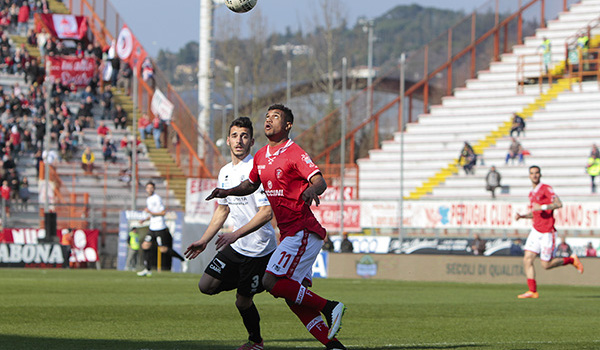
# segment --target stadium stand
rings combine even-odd
[[[508,193],[501,194],[500,198],[526,195],[529,185],[525,166],[504,166],[504,159],[509,142],[507,125],[515,112],[527,112],[527,128],[520,141],[532,154],[526,158],[526,164],[537,164],[543,167],[546,180],[553,183],[561,194],[577,196],[589,195],[589,179],[583,170],[590,146],[597,135],[594,130],[598,123],[592,117],[598,106],[598,82],[577,84],[569,91],[571,81],[554,82],[552,86],[529,83],[540,75],[539,47],[544,36],[552,41],[552,72],[560,66],[564,71],[565,41],[587,28],[588,23],[598,18],[600,2],[596,0],[584,0],[548,23],[546,28],[537,29],[535,36],[525,38],[523,45],[515,45],[511,53],[502,54],[500,61],[492,63],[489,69],[479,72],[476,79],[467,80],[466,87],[455,89],[453,96],[443,97],[441,105],[431,107],[429,113],[420,115],[418,123],[409,124],[404,135],[395,132],[393,140],[383,142],[381,149],[371,150],[368,157],[357,161],[359,169],[359,199],[398,199],[400,195],[400,178],[401,142],[404,142],[404,198],[450,199],[487,198],[484,178],[489,166],[495,165],[503,177],[503,184],[508,185]],[[478,163],[475,176],[463,174],[456,163],[463,141],[469,141],[486,164]],[[592,36],[600,32],[599,26],[591,29]]]
[[[113,89],[115,103],[120,103],[130,116],[127,129],[116,130],[112,120],[103,120],[111,131],[111,137],[117,149],[115,162],[103,163],[102,148],[98,141],[96,129],[93,125],[83,129],[82,143],[73,148],[70,160],[60,159],[51,166],[51,174],[55,174],[57,193],[57,203],[51,207],[58,213],[58,227],[71,227],[100,228],[103,233],[116,233],[118,229],[119,214],[121,210],[131,209],[131,184],[120,176],[129,163],[126,149],[119,144],[123,137],[132,140],[138,129],[130,127],[133,110],[131,98],[119,90]],[[37,174],[35,152],[22,152],[16,160],[19,177],[28,177],[31,193],[28,210],[18,210],[15,205],[10,217],[3,227],[36,227],[43,226],[40,214],[45,202],[38,202],[38,188],[39,180]],[[156,149],[152,140],[145,140],[141,147],[144,151],[138,154],[139,190],[136,202],[138,208],[144,208],[146,196],[142,184],[151,179],[157,184],[157,193],[161,195],[170,209],[175,210],[183,208],[181,198],[176,197],[172,189],[168,190],[159,170],[151,155],[159,155],[166,154],[166,149]],[[24,73],[18,72],[0,73],[0,82],[6,94],[19,85],[25,100],[30,85],[24,82]],[[13,54],[16,46],[23,47],[31,57],[40,57],[38,47],[28,42],[28,38],[11,27],[7,27],[5,32],[9,33]],[[86,145],[90,146],[96,157],[94,174],[85,176],[80,164],[81,155]],[[66,100],[66,105],[72,115],[77,115],[79,108],[79,99],[74,97]],[[95,102],[92,111],[96,127],[102,116],[102,107]],[[50,1],[51,10],[55,13],[69,13],[63,4]],[[58,152],[56,142],[52,142],[50,149]],[[35,26],[32,18],[29,22],[30,29]],[[68,203],[76,199],[75,205]]]

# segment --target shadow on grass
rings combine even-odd
[[[229,341],[198,340],[194,341],[143,341],[107,339],[67,339],[5,335],[0,335],[0,348],[4,349],[19,350],[41,349],[46,350],[149,350],[230,350],[242,345]],[[368,347],[369,350],[432,349],[462,349],[475,348],[482,349],[487,347],[485,344],[434,344],[375,347]],[[267,344],[268,350],[278,350],[299,349],[299,343],[315,343],[302,349],[324,349],[321,345],[312,338],[303,338],[301,339],[270,339]],[[274,346],[269,344],[284,343],[290,345],[284,346],[280,345]],[[359,349],[358,347],[352,346],[348,349]]]
[[[241,345],[241,340],[239,344],[231,341],[215,341],[211,340],[183,341],[144,341],[109,339],[69,339],[27,336],[5,335],[0,335],[0,349],[23,350],[37,349],[44,350],[144,350],[186,350],[190,349],[199,350],[229,350],[234,349]],[[270,343],[290,343],[290,346],[268,346],[268,350],[286,350],[292,348],[297,348],[296,344],[310,342],[316,343],[308,349],[322,349],[322,346],[312,338],[305,338],[303,339],[277,339],[269,340]]]
[[[393,349],[391,350],[398,349],[396,350],[405,349],[425,350],[428,349],[463,349],[472,348],[483,349],[489,346],[482,344],[476,344],[471,343],[467,344],[451,344],[421,345],[396,346],[383,347],[379,348],[368,348],[375,350],[386,350]]]

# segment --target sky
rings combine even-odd
[[[176,52],[187,43],[191,41],[198,41],[199,33],[199,6],[200,0],[110,0],[114,6],[150,55],[155,57],[160,49]],[[267,27],[272,32],[284,32],[288,26],[294,31],[300,28],[307,30],[306,26],[317,7],[318,0],[259,0],[256,6],[251,12],[244,14],[237,14],[230,11],[223,5],[218,6],[215,15],[215,26],[219,26],[219,19],[228,18],[245,20],[244,16],[249,16],[258,11],[268,19]],[[460,10],[468,13],[488,1],[483,0],[354,0],[340,0],[344,8],[345,15],[350,25],[354,24],[359,17],[374,18],[380,16],[398,5],[408,5],[416,3],[424,7],[434,7],[443,9]]]

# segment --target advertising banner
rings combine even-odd
[[[32,244],[36,244],[46,239],[46,233],[45,229],[23,228],[4,228],[0,233],[0,243]]]
[[[125,270],[128,251],[128,245],[129,233],[132,227],[136,227],[139,235],[140,242],[143,241],[145,235],[148,231],[147,223],[143,222],[147,215],[145,211],[132,211],[121,211],[120,215],[117,266],[117,270]],[[182,237],[183,213],[176,211],[168,211],[165,215],[165,222],[170,233],[173,239],[172,249],[182,254]],[[181,261],[177,259],[172,259],[171,272],[181,272],[182,268]]]
[[[47,67],[51,81],[54,81],[60,79],[63,84],[69,85],[74,84],[78,87],[84,87],[88,85],[94,74],[96,67],[96,63],[94,58],[82,58],[65,56],[61,57],[57,57],[47,56]]]
[[[326,190],[318,197],[323,201],[340,201],[341,195],[340,186],[328,186]],[[344,200],[351,200],[355,198],[354,188],[349,186],[345,186],[343,192]]]
[[[90,263],[98,261],[98,242],[99,230],[85,230],[79,229],[72,231],[73,234],[71,242],[71,247],[69,257],[69,264],[77,266],[82,263]],[[68,229],[63,229],[56,232],[60,241],[62,239],[62,235],[67,233]]]
[[[517,202],[499,201],[477,201],[459,202],[437,201],[405,201],[403,211],[403,223],[404,227],[423,228],[466,228],[507,229],[526,229],[532,226],[531,220],[515,220],[516,213],[529,213],[528,201]],[[563,208],[554,211],[557,229],[582,229],[587,230],[600,228],[600,203],[594,202],[563,202]],[[397,228],[399,224],[399,202],[389,201],[360,201],[360,224],[362,228]]]
[[[0,243],[0,267],[15,267],[38,268],[61,268],[67,259],[65,252],[60,244],[55,244],[51,243],[45,244],[27,244],[5,243]]]
[[[335,202],[321,202],[320,206],[312,206],[311,209],[317,219],[326,230],[331,231],[340,231],[341,208],[339,203]],[[360,202],[344,202],[344,214],[343,218],[344,222],[344,231],[349,232],[359,232],[362,230],[360,224]]]
[[[404,239],[392,238],[390,242],[389,253],[404,254],[416,254],[473,255],[471,244],[472,239],[462,238],[420,238]],[[516,243],[509,239],[491,239],[486,241],[486,249],[483,256],[506,256],[510,255],[511,247]]]
[[[186,197],[186,221],[191,222],[208,224],[210,221],[217,204],[217,200],[206,201],[205,198],[216,188],[218,183],[216,179],[209,179],[187,178]]]
[[[22,228],[15,229],[8,228],[1,231],[0,238],[0,259],[0,267],[61,267],[65,264],[76,265],[82,263],[90,263],[98,261],[98,230],[83,230],[81,229],[72,231],[71,246],[63,246],[59,244],[39,243],[46,238],[46,232],[44,229]],[[59,242],[62,238],[62,235],[67,233],[68,229],[62,229],[57,232]]]

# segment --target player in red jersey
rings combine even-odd
[[[314,216],[310,208],[311,203],[320,204],[318,196],[324,192],[327,185],[319,169],[305,152],[288,137],[294,121],[293,111],[282,105],[276,104],[269,107],[265,117],[264,130],[269,142],[255,154],[253,167],[248,179],[232,189],[215,189],[206,199],[246,195],[255,191],[262,184],[275,216],[280,231],[281,241],[268,263],[262,285],[275,297],[285,298],[289,307],[298,317],[312,335],[329,349],[346,349],[335,337],[341,326],[341,320],[345,310],[343,303],[322,298],[308,289],[312,283],[312,266],[320,251],[326,232]],[[322,318],[321,313],[326,316],[327,326]]]
[[[533,219],[533,227],[528,237],[524,247],[524,268],[527,279],[529,290],[522,294],[518,295],[518,298],[539,298],[535,277],[534,261],[537,255],[540,255],[541,265],[544,269],[550,269],[561,266],[572,264],[581,273],[583,273],[583,265],[575,254],[565,258],[553,258],[556,234],[554,225],[555,221],[553,211],[562,207],[562,203],[559,198],[554,192],[551,186],[541,183],[541,171],[540,167],[534,165],[529,168],[529,177],[532,183],[532,189],[529,194],[530,204],[530,212],[524,215],[517,213],[516,220],[524,218]]]

